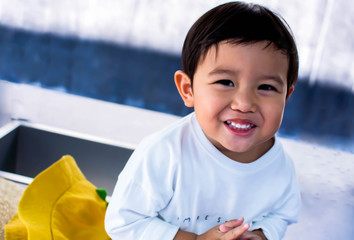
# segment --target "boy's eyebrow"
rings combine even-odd
[[[236,72],[232,70],[223,68],[217,68],[215,69],[208,73],[210,74],[207,75],[211,76],[209,75],[223,74],[236,75]]]

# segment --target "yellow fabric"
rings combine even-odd
[[[8,240],[13,240],[28,239],[27,236],[27,231],[26,227],[21,221],[18,216],[18,214],[16,214],[6,226],[5,224],[5,240],[10,239]]]
[[[88,181],[86,179],[76,164],[75,160],[71,156],[67,155],[62,158],[58,161],[35,177],[33,181],[26,189],[20,201],[18,208],[18,215],[13,218],[9,224],[5,226],[5,240],[27,239],[31,240],[50,239],[68,239],[73,240],[78,239],[109,239],[104,229],[104,218],[107,205],[105,201],[100,198],[96,191],[96,187]]]

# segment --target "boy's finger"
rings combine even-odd
[[[239,226],[243,223],[244,219],[243,217],[240,218],[235,220],[231,220],[224,223],[225,226],[227,227],[234,228]]]
[[[225,233],[231,230],[233,228],[228,227],[224,224],[221,224],[219,227],[219,231],[223,233]]]
[[[249,229],[250,226],[247,222],[246,224],[242,224],[242,225],[231,230],[225,234],[226,239],[230,239],[234,240],[241,236],[244,233]]]
[[[232,220],[228,221],[224,223],[219,226],[219,231],[224,233],[229,231],[234,228],[239,226],[243,223],[244,219],[242,218],[234,220]]]

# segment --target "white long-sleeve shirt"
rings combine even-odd
[[[225,221],[242,217],[251,224],[251,230],[261,228],[269,240],[274,240],[282,238],[288,225],[297,221],[300,205],[300,197],[298,185],[292,160],[285,154],[281,145],[277,138],[272,148],[265,154],[257,160],[248,164],[239,163],[223,155],[205,136],[197,121],[194,112],[171,126],[143,140],[131,157],[119,177],[107,210],[105,222],[106,230],[112,239],[129,239],[140,240],[163,239],[172,240],[179,228],[188,231],[200,234]]]

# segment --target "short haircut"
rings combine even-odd
[[[299,63],[297,49],[290,27],[282,17],[274,13],[266,7],[256,4],[252,4],[240,2],[230,2],[218,6],[208,11],[196,21],[187,34],[182,51],[182,64],[183,70],[189,77],[193,84],[193,78],[200,60],[204,58],[210,48],[213,46],[217,47],[220,42],[226,40],[231,43],[240,44],[250,44],[262,41],[269,41],[269,46],[271,45],[288,56],[289,61],[289,65],[287,77],[287,95],[291,86],[295,86],[298,76],[298,71]]]

